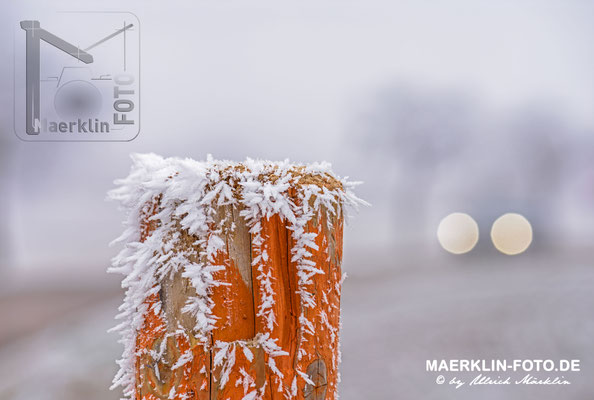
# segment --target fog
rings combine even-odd
[[[21,19],[33,19],[58,10],[80,10],[80,2],[0,2],[0,50],[5,56],[0,64],[0,314],[11,328],[0,328],[0,368],[6,368],[25,347],[47,368],[36,369],[42,387],[55,378],[52,371],[72,362],[65,354],[63,362],[33,349],[54,345],[66,354],[77,353],[59,341],[61,324],[72,324],[82,352],[94,340],[106,349],[87,361],[102,383],[64,372],[43,398],[62,398],[119,396],[106,391],[119,349],[114,335],[105,335],[119,298],[117,278],[104,273],[117,249],[107,246],[120,233],[123,216],[105,197],[114,180],[128,174],[131,152],[153,152],[167,156],[242,160],[246,157],[331,162],[337,174],[363,181],[357,195],[373,204],[352,218],[345,233],[345,269],[350,275],[344,293],[343,399],[361,398],[366,382],[373,382],[379,400],[400,392],[399,398],[454,398],[450,389],[436,387],[433,376],[424,371],[424,359],[464,350],[473,358],[496,353],[502,357],[579,357],[589,362],[570,392],[482,391],[480,398],[584,398],[594,387],[582,377],[592,372],[591,286],[594,255],[594,47],[593,4],[576,1],[307,1],[292,3],[272,1],[132,1],[125,4],[109,0],[86,2],[88,9],[133,11],[141,22],[141,132],[134,141],[122,143],[22,142],[13,132],[13,39]],[[504,257],[493,248],[488,233],[493,220],[505,212],[519,212],[531,222],[535,240],[526,253],[515,258]],[[440,248],[435,235],[440,219],[454,211],[469,213],[478,223],[481,236],[476,249],[464,256],[453,257]],[[24,376],[24,367],[13,370],[10,381],[0,378],[0,399],[41,398],[14,388]],[[488,329],[473,325],[480,308],[493,308],[498,313]],[[525,347],[549,325],[560,323],[565,327]],[[527,301],[541,311],[534,313],[515,309],[515,301]],[[445,331],[444,342],[425,332]],[[446,318],[438,318],[438,302],[443,302]],[[559,300],[546,312],[549,295]],[[369,353],[359,349],[365,342],[372,343]],[[469,390],[455,398],[475,398]],[[493,352],[494,331],[500,333]],[[570,330],[577,320],[585,325]],[[508,278],[516,283],[503,289]]]

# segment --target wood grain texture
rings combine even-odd
[[[299,295],[298,265],[290,260],[295,242],[287,222],[276,215],[261,220],[261,249],[265,249],[267,257],[253,266],[254,238],[240,214],[240,210],[233,206],[221,206],[212,227],[225,241],[225,247],[215,255],[213,264],[225,266],[224,270],[215,273],[214,278],[224,284],[212,288],[211,297],[215,304],[212,312],[217,319],[208,343],[200,343],[193,334],[194,320],[181,310],[188,299],[196,293],[189,281],[178,272],[164,278],[158,295],[149,297],[146,301],[148,308],[142,327],[137,334],[136,400],[176,399],[198,400],[249,399],[277,400],[289,398],[315,400],[334,399],[338,377],[338,332],[339,328],[342,245],[342,215],[333,215],[322,208],[307,225],[306,232],[315,233],[317,249],[311,249],[311,260],[324,272],[313,276],[305,289],[312,293],[316,306],[307,309]],[[268,334],[287,355],[272,357],[256,339],[261,334]],[[266,290],[274,292],[274,303],[270,306],[276,321],[271,327],[265,315],[259,312]],[[157,211],[157,205],[148,206],[142,225],[143,240],[152,232],[156,222],[147,219]],[[313,323],[313,332],[308,332],[298,318],[302,314]],[[196,246],[194,238],[181,231],[186,246]],[[159,302],[164,311],[161,315],[152,311]],[[179,359],[189,355],[191,360],[178,367]],[[263,274],[269,278],[270,288],[264,287]],[[309,384],[297,371],[308,375]],[[154,354],[163,354],[156,363]],[[271,362],[281,373],[276,373],[271,366]],[[221,350],[225,356],[216,361]]]
[[[311,258],[324,273],[315,275],[311,279],[312,283],[305,288],[313,294],[316,304],[315,308],[304,308],[304,316],[313,323],[313,331],[302,326],[300,328],[304,337],[299,349],[304,354],[297,364],[297,369],[307,372],[314,384],[309,384],[302,380],[298,381],[299,400],[307,395],[314,399],[334,399],[337,390],[338,372],[338,338],[340,309],[341,253],[337,248],[338,244],[342,245],[342,222],[336,219],[331,220],[333,230],[328,226],[328,211],[323,209],[307,224],[306,231],[317,234],[315,241],[318,249],[310,249],[312,254]],[[317,371],[310,366],[323,363],[325,367],[326,384],[323,390],[315,390],[317,397],[311,397],[312,387],[316,387],[316,379],[312,377],[311,372]]]

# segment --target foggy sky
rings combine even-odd
[[[346,232],[347,246],[376,242],[389,245],[409,234],[394,223],[403,189],[397,177],[404,168],[419,176],[419,196],[424,196],[426,224],[418,228],[422,239],[440,213],[467,202],[461,179],[453,179],[447,188],[435,188],[421,166],[435,164],[436,159],[406,161],[411,154],[391,146],[381,153],[360,143],[398,131],[375,120],[365,122],[364,115],[382,113],[391,117],[391,103],[382,103],[382,92],[406,99],[399,88],[406,87],[415,96],[470,99],[472,125],[459,144],[467,154],[472,143],[482,142],[475,150],[487,154],[496,148],[503,149],[515,138],[491,132],[491,139],[500,143],[494,147],[482,140],[486,126],[513,120],[512,116],[529,106],[550,111],[561,116],[563,128],[553,133],[556,143],[570,143],[555,156],[564,159],[583,146],[594,123],[594,56],[592,16],[594,5],[581,1],[447,1],[367,1],[243,2],[179,1],[90,2],[92,9],[135,11],[141,22],[141,106],[142,120],[140,137],[129,143],[23,143],[12,133],[12,57],[4,57],[0,67],[0,186],[2,190],[0,239],[3,269],[104,270],[115,250],[106,246],[120,232],[122,215],[104,198],[114,179],[127,175],[130,152],[154,152],[167,156],[203,158],[210,152],[214,157],[241,160],[246,156],[299,161],[329,160],[338,174],[368,183],[360,187],[360,196],[373,202],[375,207],[362,210]],[[12,38],[15,24],[23,17],[30,19],[48,6],[40,1],[2,2],[0,18],[1,37]],[[572,178],[588,182],[590,163],[571,163],[564,187],[585,186]],[[0,45],[3,54],[12,54],[12,41],[4,39]],[[81,9],[78,2],[55,2],[64,9]],[[558,200],[571,205],[582,204],[572,196]],[[465,165],[453,163],[450,172]]]

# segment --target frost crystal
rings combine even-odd
[[[293,379],[290,387],[282,387],[283,373],[278,369],[275,358],[288,355],[271,336],[280,316],[275,315],[276,294],[262,222],[277,215],[289,230],[293,245],[290,256],[297,269],[297,290],[300,300],[299,330],[296,353],[299,361],[307,353],[301,346],[315,334],[313,318],[319,318],[329,333],[333,344],[338,341],[338,328],[329,323],[328,316],[323,310],[317,317],[311,312],[320,300],[331,307],[327,292],[316,298],[312,292],[313,276],[324,273],[311,258],[311,251],[318,251],[320,246],[315,240],[321,232],[312,232],[306,227],[322,210],[341,219],[348,209],[365,203],[353,194],[352,189],[357,183],[336,177],[326,162],[304,165],[248,159],[241,163],[214,160],[209,156],[206,162],[174,158],[165,159],[154,154],[134,154],[132,170],[127,178],[116,181],[117,188],[109,192],[109,198],[118,201],[126,213],[124,233],[113,243],[123,243],[124,247],[112,261],[109,271],[124,274],[122,286],[126,291],[124,301],[116,318],[122,321],[112,329],[120,333],[124,349],[112,387],[123,386],[125,397],[134,398],[136,389],[137,336],[150,312],[162,320],[167,320],[160,294],[163,281],[179,274],[191,283],[193,295],[188,298],[181,312],[192,317],[194,325],[191,334],[203,347],[213,353],[212,366],[221,368],[220,387],[231,384],[244,389],[244,400],[261,399],[267,386],[257,388],[252,377],[242,368],[236,382],[228,381],[236,359],[237,346],[250,363],[254,358],[254,348],[261,348],[267,356],[267,367],[276,377],[275,383],[288,399],[297,396],[297,379]],[[213,313],[214,302],[211,296],[213,288],[230,283],[215,280],[216,273],[230,267],[217,263],[217,255],[225,246],[224,218],[220,218],[221,206],[239,210],[249,229],[252,252],[252,267],[260,288],[256,315],[265,321],[264,331],[258,333],[251,341],[212,342],[212,334],[218,320]],[[192,350],[186,350],[174,361],[171,370],[181,369],[193,360]],[[159,349],[150,351],[150,357],[157,362],[166,352],[164,339]],[[312,384],[302,365],[297,365],[297,374],[307,383]],[[337,344],[331,363],[335,368],[340,357]],[[339,295],[341,279],[334,289]],[[159,377],[160,371],[155,363],[155,375]],[[174,387],[168,397],[175,398]],[[321,245],[327,249],[329,243],[325,241]]]

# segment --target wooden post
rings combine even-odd
[[[352,184],[333,175],[326,165],[301,166],[252,160],[237,163],[209,160],[201,163],[189,160],[163,159],[155,155],[133,156],[135,163],[131,174],[110,194],[128,209],[127,231],[120,239],[128,244],[115,260],[112,270],[125,274],[126,297],[119,317],[125,321],[115,328],[121,332],[125,349],[114,384],[123,386],[125,395],[138,400],[173,399],[296,399],[319,400],[336,398],[338,380],[342,245],[344,208],[361,202],[348,190]]]

